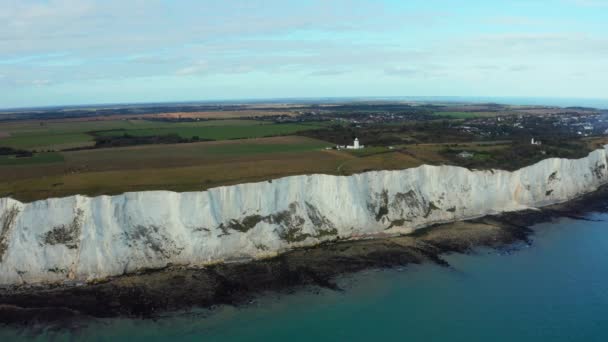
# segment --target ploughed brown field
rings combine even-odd
[[[423,161],[401,152],[385,152],[361,157],[347,151],[325,150],[330,144],[314,139],[297,136],[278,137],[164,145],[147,145],[118,148],[60,152],[63,161],[35,165],[10,165],[0,166],[0,197],[9,196],[25,201],[79,194],[92,195],[113,194],[131,191],[153,190],[198,191],[222,185],[268,180],[291,175],[319,173],[340,175],[378,169],[400,169],[422,165]]]

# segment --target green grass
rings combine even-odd
[[[93,144],[94,137],[89,133],[93,131],[101,131],[124,132],[140,132],[144,134],[134,133],[132,135],[154,135],[158,132],[165,134],[182,131],[184,137],[190,138],[200,132],[220,130],[230,131],[229,127],[234,128],[238,133],[240,126],[244,130],[252,126],[262,126],[267,125],[272,126],[272,122],[248,120],[218,120],[183,122],[150,121],[146,120],[99,120],[101,121],[65,122],[26,122],[0,123],[0,132],[10,133],[10,137],[0,138],[0,146],[6,146],[19,149],[40,150],[58,150],[68,148],[87,146]],[[243,133],[237,136],[241,137]]]
[[[51,133],[23,133],[11,137],[0,139],[0,146],[6,146],[19,149],[42,150],[54,149],[61,148],[61,145],[73,145],[77,146],[90,144],[93,140],[93,136],[83,133],[63,133],[59,134]]]
[[[475,152],[473,158],[473,160],[481,162],[484,162],[489,160],[493,157],[492,156],[490,153],[484,152]]]
[[[92,131],[124,129],[141,129],[152,128],[175,127],[221,126],[246,125],[271,123],[271,122],[248,120],[217,120],[178,122],[143,120],[135,119],[137,120],[110,120],[88,121],[61,121],[57,122],[49,121],[45,121],[41,122],[35,121],[4,123],[0,123],[0,131],[5,131],[14,134],[29,134],[27,133],[50,134],[83,133]]]
[[[380,146],[376,147],[365,147],[364,149],[354,150],[345,150],[347,151],[351,153],[351,154],[359,157],[363,157],[373,155],[390,151],[387,147],[383,147]]]
[[[254,138],[293,134],[294,133],[305,130],[317,129],[324,126],[320,123],[312,123],[310,124],[267,124],[210,126],[190,127],[170,127],[143,129],[134,129],[100,132],[101,135],[110,136],[119,136],[125,134],[136,136],[150,136],[176,134],[183,138],[191,138],[197,135],[200,139],[221,140],[226,140],[248,138]]]
[[[301,152],[321,149],[327,147],[332,146],[331,144],[322,142],[316,142],[296,144],[258,144],[254,145],[238,144],[211,146],[205,149],[205,154],[215,155],[236,156],[271,153],[278,153]]]
[[[63,162],[37,165],[33,167],[18,166],[15,159],[3,158],[0,163],[13,163],[13,165],[0,166],[0,197],[9,196],[27,201],[76,194],[96,195],[118,193],[129,191],[154,190],[195,191],[217,186],[272,179],[294,174],[329,173],[336,170],[339,161],[351,157],[346,154],[330,153],[323,150],[330,143],[299,136],[283,136],[278,137],[192,143],[132,146],[128,147],[84,150],[44,154],[48,162],[52,161],[52,155],[63,157]],[[19,163],[43,162],[42,155],[29,159],[20,159]]]
[[[60,153],[52,152],[48,153],[37,153],[31,157],[27,157],[17,158],[14,156],[0,156],[0,166],[19,165],[47,164],[52,163],[57,163],[65,161],[63,157]]]
[[[160,167],[170,165],[189,165],[206,164],[223,159],[229,159],[234,160],[238,158],[261,154],[294,153],[319,150],[331,145],[329,143],[304,137],[288,136],[284,137],[234,140],[215,142],[206,142],[183,144],[172,144],[150,145],[116,148],[110,148],[65,152],[63,154],[68,164],[73,165],[86,165],[90,169],[106,169],[144,167]]]

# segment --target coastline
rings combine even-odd
[[[324,243],[314,247],[299,248],[272,258],[239,263],[218,264],[202,268],[193,268],[170,266],[160,270],[139,272],[135,274],[120,276],[81,286],[59,286],[51,288],[9,288],[0,290],[0,324],[11,325],[22,325],[56,323],[91,318],[124,317],[153,318],[167,312],[185,310],[193,308],[210,308],[220,304],[245,305],[262,292],[292,291],[304,286],[316,286],[340,290],[333,281],[336,277],[372,268],[386,268],[431,262],[450,267],[441,257],[447,253],[468,253],[481,246],[499,249],[519,243],[530,243],[529,237],[534,233],[528,228],[532,225],[562,217],[585,220],[584,215],[591,212],[604,211],[608,208],[608,186],[603,186],[597,191],[571,201],[538,209],[492,215],[472,220],[436,225],[418,230],[411,234],[393,237]]]
[[[25,204],[8,198],[0,198],[0,285],[5,286],[29,286],[33,284],[82,285],[151,269],[162,269],[172,266],[204,267],[220,263],[267,259],[296,248],[312,247],[326,242],[368,238],[380,238],[408,234],[415,230],[437,224],[476,219],[487,215],[524,210],[560,203],[594,191],[607,182],[606,146],[580,159],[550,158],[515,171],[487,170],[473,170],[449,165],[435,166],[428,165],[396,171],[374,171],[348,176],[311,175],[286,177],[267,182],[248,183],[196,192],[177,193],[168,191],[135,192],[115,196],[54,198]]]

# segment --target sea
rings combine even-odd
[[[135,319],[108,319],[75,323],[71,327],[41,326],[25,328],[0,328],[0,341],[38,340],[75,341],[398,341],[608,341],[608,214],[595,213],[588,216],[589,221],[563,219],[535,226],[531,244],[522,244],[499,250],[479,248],[470,254],[455,254],[444,256],[451,266],[443,267],[430,263],[391,269],[369,270],[337,279],[342,291],[313,288],[299,288],[290,293],[262,295],[244,307],[221,306],[210,310],[198,310],[168,314],[153,320]]]

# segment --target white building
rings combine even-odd
[[[531,145],[542,145],[542,142],[538,140],[535,140],[533,137],[531,140]]]
[[[465,159],[471,158],[475,155],[472,153],[467,151],[463,151],[458,154],[458,156]]]
[[[364,145],[360,145],[358,138],[355,138],[353,145],[349,145],[345,147],[348,149],[363,149],[364,147]]]

